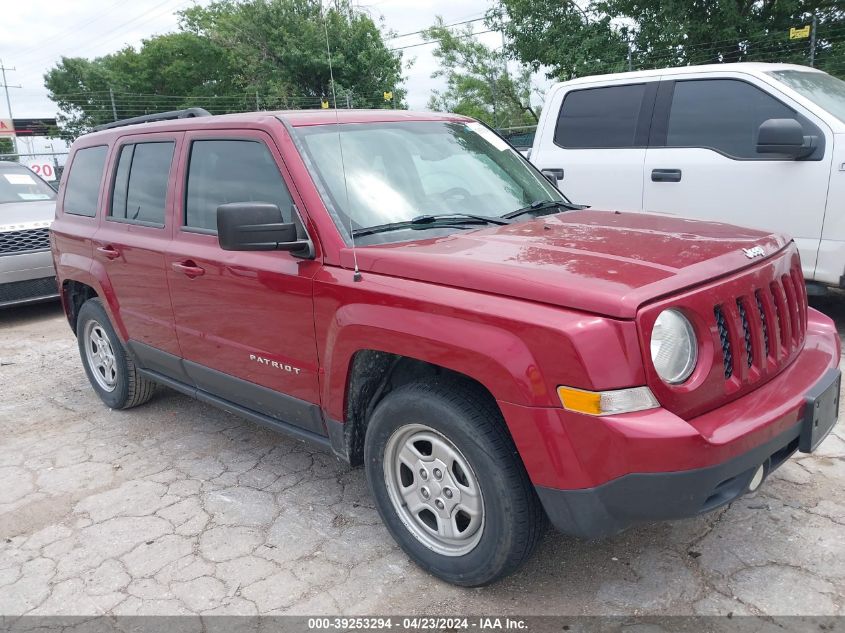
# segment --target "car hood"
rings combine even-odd
[[[56,200],[51,200],[40,201],[18,202],[0,203],[0,232],[4,232],[34,228],[49,227],[55,217]]]
[[[790,241],[782,235],[728,225],[654,214],[578,210],[509,225],[455,233],[443,238],[357,248],[358,268],[365,271],[525,299],[620,318],[634,318],[641,304],[759,263],[785,247]],[[342,265],[352,267],[352,249],[343,250]],[[742,249],[761,248],[747,253]]]

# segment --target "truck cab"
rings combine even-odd
[[[192,109],[110,124],[74,142],[51,231],[63,306],[93,391],[114,410],[140,406],[164,386],[328,450],[350,465],[363,466],[376,506],[389,532],[412,559],[439,578],[464,586],[486,585],[514,571],[531,555],[549,521],[561,531],[587,539],[608,536],[642,522],[693,516],[713,510],[762,485],[766,477],[798,450],[812,452],[835,425],[839,401],[839,338],[831,320],[808,307],[796,244],[779,233],[659,215],[583,209],[569,201],[509,144],[475,120],[457,115],[380,110],[265,112],[218,116]]]
[[[670,214],[707,221],[726,222],[781,232],[793,236],[801,254],[803,274],[813,292],[825,286],[842,287],[845,270],[845,222],[840,211],[845,203],[845,82],[812,68],[787,64],[740,63],[655,70],[586,77],[556,84],[547,94],[531,153],[532,162],[556,181],[572,200],[598,208]]]

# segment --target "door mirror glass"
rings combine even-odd
[[[311,245],[309,240],[297,240],[296,224],[283,222],[282,213],[277,205],[263,202],[225,203],[217,207],[217,224],[219,244],[223,250],[236,251],[264,251],[269,250],[310,251]]]
[[[800,122],[794,119],[786,118],[780,119],[768,119],[761,124],[758,131],[757,152],[763,154],[780,154],[795,158],[805,157],[812,153],[815,148],[816,136],[805,136]]]

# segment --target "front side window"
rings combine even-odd
[[[794,70],[780,70],[768,72],[769,75],[780,81],[845,123],[845,82],[826,73],[818,72]]]
[[[281,211],[284,222],[291,222],[293,201],[276,164],[266,145],[260,141],[238,140],[197,140],[192,143],[190,157],[185,205],[185,227],[216,231],[217,225],[216,217],[217,207],[223,204],[238,202],[265,202],[277,205]]]
[[[40,201],[55,199],[55,191],[40,178],[27,168],[13,163],[0,163],[0,203]]]
[[[476,122],[417,121],[380,123],[306,126],[295,129],[305,148],[310,167],[322,189],[322,193],[342,234],[384,224],[406,222],[423,215],[472,213],[487,216],[501,216],[537,202],[560,201],[563,197],[509,145],[489,129]],[[421,235],[415,234],[398,239],[417,239]],[[387,239],[396,240],[392,232]]]
[[[122,146],[117,166],[110,213],[111,218],[132,222],[152,224],[163,226],[165,222],[165,211],[168,180],[175,147],[174,142],[151,142],[126,145]]]
[[[567,149],[601,148],[628,148],[636,146],[636,132],[646,88],[646,83],[633,85],[613,86],[576,90],[566,94],[560,111],[554,138],[556,144]]]
[[[75,155],[69,172],[64,201],[64,212],[71,214],[92,217],[96,215],[100,186],[105,165],[107,146],[97,146],[78,150]]]
[[[796,118],[796,113],[790,108],[758,88],[743,81],[726,79],[680,81],[675,84],[667,131],[666,146],[671,147],[685,147],[708,148],[736,158],[761,158],[756,149],[759,126],[768,119]]]

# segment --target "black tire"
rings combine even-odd
[[[365,440],[365,464],[367,479],[381,517],[394,539],[415,562],[430,573],[450,583],[469,587],[482,586],[497,581],[519,568],[530,556],[539,542],[546,526],[546,517],[496,404],[485,392],[463,381],[436,378],[403,386],[387,395],[377,406],[367,428]],[[468,463],[480,488],[483,499],[483,527],[476,543],[468,552],[448,555],[436,551],[421,541],[406,524],[410,516],[401,517],[391,498],[384,466],[385,452],[394,433],[400,438],[405,431],[400,429],[423,424],[447,439]],[[413,485],[426,485],[421,479]]]
[[[78,315],[76,332],[81,359],[90,383],[101,400],[111,409],[128,409],[145,403],[154,395],[155,383],[141,376],[138,372],[134,362],[129,356],[114,329],[100,299],[94,298],[83,303]],[[115,383],[112,390],[105,389],[93,373],[97,370],[91,365],[85,346],[91,342],[86,340],[86,329],[92,326],[97,323],[109,344],[114,357]]]

